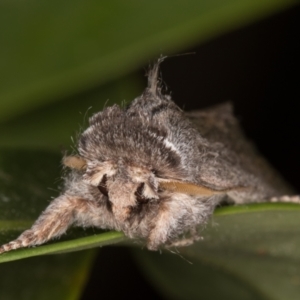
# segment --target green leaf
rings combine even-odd
[[[61,1],[56,0],[50,1],[32,0],[30,1],[5,1],[0,4],[0,68],[1,72],[0,89],[0,120],[5,120],[48,103],[53,102],[104,83],[127,73],[148,62],[151,57],[178,52],[190,46],[267,15],[291,6],[297,1],[289,0],[221,0],[207,1],[203,0],[171,1],[124,1],[120,0],[106,1],[87,0]]]
[[[268,203],[245,206],[227,207],[216,211],[212,223],[203,232],[203,240],[189,247],[179,249],[172,254],[166,253],[161,254],[146,252],[142,253],[134,251],[143,265],[143,269],[154,285],[158,287],[168,299],[289,299],[298,299],[300,292],[300,237],[299,233],[300,223],[300,205],[290,204],[274,204]]]
[[[0,269],[0,298],[4,300],[51,300],[55,299],[72,300],[80,299],[81,292],[84,287],[89,275],[89,270],[94,259],[95,251],[87,251],[63,255],[56,255],[32,258],[24,260],[1,264]]]
[[[123,241],[126,239],[122,233],[114,231],[96,234],[97,233],[89,231],[84,234],[90,234],[90,236],[80,237],[83,233],[81,232],[77,232],[76,235],[71,235],[70,232],[66,238],[62,238],[58,241],[50,243],[33,248],[25,248],[17,250],[12,251],[7,253],[1,254],[0,259],[0,263],[23,259],[25,258],[43,255],[48,254],[58,254],[71,252],[109,245]]]

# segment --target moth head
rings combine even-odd
[[[159,201],[158,181],[153,171],[148,168],[128,165],[121,161],[117,162],[109,161],[104,162],[94,161],[87,162],[81,157],[70,156],[64,159],[66,166],[79,170],[84,171],[83,180],[88,184],[92,186],[97,187],[101,196],[104,196],[104,201],[107,201],[108,207],[119,221],[125,221],[136,207],[146,205],[151,202]]]
[[[130,216],[136,207],[144,206],[154,202],[158,203],[162,195],[171,197],[175,194],[185,194],[193,196],[211,196],[217,194],[224,193],[224,191],[216,191],[206,187],[187,182],[157,177],[157,174],[149,168],[139,166],[129,165],[120,160],[119,162],[108,161],[104,162],[94,161],[87,161],[81,157],[77,156],[71,156],[64,159],[65,166],[80,170],[84,170],[83,180],[90,185],[98,188],[99,192],[107,203],[109,208],[119,221],[126,221]]]

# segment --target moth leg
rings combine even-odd
[[[147,246],[149,250],[157,250],[160,245],[171,244],[174,240],[174,244],[178,238],[178,235],[183,232],[185,228],[182,228],[182,220],[186,218],[188,214],[190,217],[193,209],[185,204],[189,201],[169,201],[162,204],[157,215],[157,216],[153,222],[154,227],[152,229],[148,237]],[[194,238],[192,232],[191,234],[191,238]],[[190,227],[194,226],[190,223]],[[189,243],[192,241],[189,239]]]
[[[192,244],[202,238],[198,236],[197,237],[193,237],[189,238],[180,239],[170,243],[167,247],[167,248],[180,247],[184,247],[192,245]]]
[[[171,243],[168,244],[167,248],[180,247],[184,247],[192,245],[195,242],[203,238],[198,234],[196,227],[193,227],[189,232],[189,237],[185,237],[171,242]]]
[[[95,210],[99,211],[99,207],[95,201],[87,200],[80,198],[73,197],[65,195],[61,195],[61,196],[53,200],[43,213],[40,216],[29,230],[24,231],[18,238],[0,247],[0,254],[12,250],[24,247],[39,245],[55,237],[58,237],[64,233],[69,228],[72,223],[80,221],[81,225],[93,225],[92,222],[96,223],[95,216]]]
[[[270,201],[271,202],[280,202],[295,203],[300,204],[300,195],[296,195],[292,196],[284,195],[286,196],[275,197],[271,198]]]
[[[172,218],[172,205],[169,201],[169,203],[165,203],[161,206],[157,216],[154,221],[154,226],[150,232],[147,242],[147,248],[150,250],[157,250],[159,246],[159,245],[164,244],[167,242],[170,230],[172,225],[170,223],[170,218]],[[173,216],[175,223],[176,217],[177,216]]]

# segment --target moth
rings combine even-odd
[[[126,108],[115,105],[93,115],[89,120],[89,126],[81,135],[78,141],[78,153],[63,158],[63,164],[71,170],[65,179],[65,186],[61,195],[54,199],[36,221],[31,228],[25,231],[16,239],[0,247],[0,253],[23,247],[35,246],[60,236],[72,225],[87,227],[92,226],[105,229],[123,231],[127,237],[145,241],[148,249],[155,250],[165,247],[189,245],[199,239],[201,229],[208,221],[216,207],[223,202],[238,204],[269,201],[283,201],[300,202],[298,196],[282,196],[291,194],[290,189],[280,177],[245,137],[228,103],[200,111],[184,112],[172,101],[170,95],[163,93],[160,79],[158,75],[161,58],[148,73],[148,85],[143,94],[135,99]]]

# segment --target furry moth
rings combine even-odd
[[[298,196],[290,197],[290,189],[279,176],[257,152],[254,146],[246,140],[233,114],[230,103],[204,110],[185,113],[172,101],[170,96],[163,93],[158,75],[161,58],[148,73],[148,85],[143,94],[125,108],[115,105],[108,107],[89,118],[89,126],[81,135],[78,142],[78,154],[63,158],[63,164],[71,169],[65,180],[65,188],[61,195],[54,199],[29,230],[25,231],[15,240],[0,247],[0,253],[23,247],[35,246],[62,235],[72,225],[85,227],[92,226],[100,228],[122,231],[129,237],[145,240],[149,250],[156,250],[164,246],[183,246],[188,245],[199,239],[198,229],[207,222],[217,206],[224,201],[235,204],[269,201],[283,201],[300,202]]]

